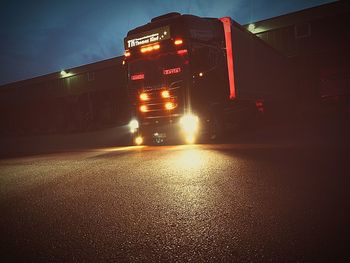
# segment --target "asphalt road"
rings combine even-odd
[[[0,200],[1,262],[189,262],[270,261],[277,262],[334,261],[346,256],[347,238],[346,230],[349,222],[348,192],[348,150],[344,148],[320,147],[307,147],[277,143],[273,144],[240,144],[139,147],[114,147],[49,154],[0,160]]]

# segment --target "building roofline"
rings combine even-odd
[[[255,28],[252,32],[256,34],[296,24],[297,23],[304,23],[313,20],[337,15],[349,12],[350,10],[350,2],[346,1],[340,0],[312,7],[273,17],[261,20],[247,24],[243,25],[246,29],[251,24],[255,24]]]
[[[123,57],[124,56],[117,56],[119,57],[115,57],[95,62],[74,67],[70,68],[62,69],[63,70],[68,70],[74,72],[74,75],[78,75],[86,73],[90,71],[94,71],[103,69],[104,68],[113,66],[122,61]],[[7,83],[0,85],[0,89],[4,89],[18,87],[31,85],[47,81],[54,80],[61,78],[65,78],[60,75],[60,71],[55,71],[57,72],[54,72],[38,76],[27,79],[20,80],[13,82]]]

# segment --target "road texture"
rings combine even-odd
[[[281,142],[261,144],[257,143],[173,146],[110,147],[4,159],[0,159],[0,206],[1,262],[248,262],[309,262],[350,260],[347,254],[347,233],[349,218],[348,194],[349,156],[347,147],[307,146]]]

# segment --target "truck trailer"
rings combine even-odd
[[[129,125],[135,144],[161,143],[167,140],[176,138],[185,143],[194,143],[201,138],[216,139],[223,135],[227,126],[251,122],[259,116],[279,111],[292,105],[294,80],[293,70],[286,58],[229,17],[219,18],[204,18],[191,15],[175,13],[169,13],[152,19],[151,22],[131,30],[127,34],[124,40],[125,50],[124,57],[124,63],[127,73],[127,83],[133,115]]]

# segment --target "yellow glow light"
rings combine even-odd
[[[183,40],[181,39],[176,39],[174,42],[175,45],[181,45],[183,42]]]
[[[175,104],[171,102],[167,102],[166,104],[165,102],[165,107],[167,110],[171,110],[175,108]]]
[[[135,138],[135,144],[137,145],[141,145],[143,142],[143,138],[140,136],[139,136]]]
[[[141,93],[139,97],[141,99],[139,100],[145,101],[149,100],[149,95],[146,93]]]
[[[131,54],[129,50],[126,50],[124,53],[125,58],[126,57],[129,57]]]
[[[190,114],[186,115],[184,115],[180,120],[180,124],[182,128],[182,129],[187,136],[192,135],[193,135],[197,132],[199,124],[199,120],[197,116]]]
[[[195,141],[195,136],[192,134],[188,134],[190,135],[186,135],[186,143],[191,144],[193,144]]]
[[[147,106],[145,105],[141,105],[140,108],[139,108],[141,112],[147,112],[148,110]]]
[[[151,51],[160,49],[160,45],[158,44],[153,45],[144,47],[141,47],[140,52],[141,50],[141,53],[149,52]]]
[[[161,96],[164,98],[169,98],[170,96],[170,92],[168,90],[164,90],[161,92]]]

